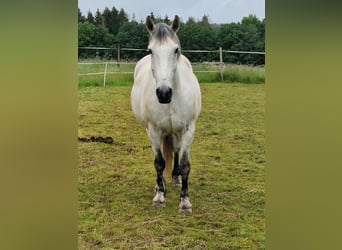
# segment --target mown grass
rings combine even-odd
[[[265,83],[265,71],[264,67],[255,67],[243,65],[236,65],[228,64],[223,67],[223,82],[230,83]],[[107,72],[116,72],[114,73],[110,73],[106,75],[106,86],[130,85],[133,81],[133,73],[122,73],[125,72],[133,72],[135,64],[121,64],[119,68],[117,64],[108,64]],[[220,66],[216,65],[203,63],[204,64],[196,64],[192,66],[199,81],[200,82],[212,83],[221,81]],[[104,77],[102,73],[101,75],[79,75],[78,79],[80,87],[89,86],[103,86],[104,82]],[[78,64],[78,74],[104,72],[105,64]],[[215,71],[213,72],[200,72],[202,71]]]
[[[153,155],[145,131],[134,118],[129,105],[130,86],[100,87],[79,88],[79,137],[102,136],[110,136],[114,138],[115,144],[79,142],[79,208],[78,212],[79,224],[79,249],[265,249],[265,173],[264,84],[230,84],[212,83],[201,85],[203,105],[202,112],[198,121],[196,133],[191,153],[192,168],[189,179],[189,190],[194,212],[190,215],[178,214],[179,189],[173,189],[170,184],[170,178],[167,178],[167,208],[159,209],[152,206],[152,201],[156,175],[153,165]]]

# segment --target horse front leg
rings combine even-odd
[[[188,178],[190,171],[189,152],[190,151],[184,151],[181,159],[179,169],[180,167],[180,172],[182,181],[181,185],[182,185],[181,189],[180,200],[179,208],[179,212],[184,213],[191,213],[192,211],[192,205],[190,202],[188,190]]]
[[[172,175],[172,186],[175,187],[181,187],[181,180],[180,176],[181,176],[179,165],[179,151],[176,151],[174,154],[174,165]]]
[[[165,161],[162,156],[161,150],[159,148],[157,151],[156,149],[154,164],[157,174],[156,184],[157,184],[155,188],[155,196],[153,199],[153,205],[156,207],[165,207],[166,203],[165,197],[166,191],[165,182],[163,176],[163,172],[165,168]]]

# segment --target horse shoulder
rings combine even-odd
[[[178,77],[179,81],[185,81],[187,85],[183,85],[183,89],[185,93],[182,94],[186,97],[187,101],[192,100],[193,109],[194,115],[195,113],[196,120],[201,110],[201,92],[198,80],[194,73],[193,72],[191,64],[189,60],[184,56],[182,56],[180,62],[181,67],[179,67],[179,72]]]
[[[151,79],[152,75],[150,68],[151,58],[149,54],[138,61],[135,67],[134,72],[134,82],[132,90],[132,98],[137,99],[135,100],[140,101],[142,95],[145,89],[148,84],[147,84]]]
[[[134,71],[134,77],[135,79],[139,76],[138,75],[144,72],[149,68],[146,67],[149,67],[151,62],[151,57],[150,55],[146,55],[146,56],[139,60],[136,65]]]
[[[177,68],[178,73],[178,77],[179,81],[183,81],[187,82],[189,88],[192,89],[193,89],[194,85],[195,85],[197,89],[198,84],[199,86],[198,80],[194,73],[193,72],[192,67],[190,62],[186,57],[182,55],[181,59]]]
[[[154,84],[149,84],[154,81],[151,70],[151,56],[147,55],[138,61],[135,67],[134,74],[134,83],[131,92],[131,104],[133,112],[142,125],[146,127],[149,119],[149,114],[147,110],[148,108],[153,106],[153,100],[152,96],[154,95],[155,91],[151,90]]]

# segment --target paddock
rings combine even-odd
[[[196,134],[192,147],[190,159],[192,164],[191,174],[189,178],[189,192],[194,206],[192,215],[178,214],[179,190],[171,188],[171,178],[166,179],[168,190],[167,196],[168,204],[164,209],[152,207],[151,202],[155,180],[155,170],[152,163],[153,157],[148,139],[144,131],[136,121],[130,107],[130,94],[131,86],[83,87],[79,88],[79,138],[111,137],[110,143],[89,140],[79,141],[79,189],[78,232],[80,249],[102,248],[107,249],[147,249],[265,249],[265,241],[265,88],[265,84],[252,84],[202,83],[202,112],[197,123]]]

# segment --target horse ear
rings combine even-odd
[[[180,20],[178,15],[175,15],[175,17],[171,27],[173,31],[174,32],[176,33],[179,29],[180,24]]]
[[[151,33],[154,31],[156,26],[155,25],[151,17],[152,16],[147,16],[146,20],[146,24],[147,30]]]

